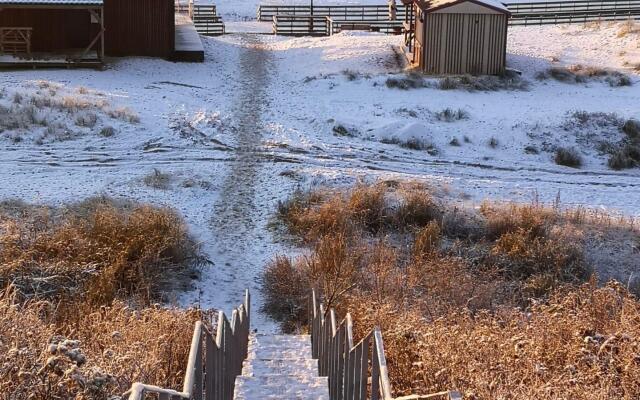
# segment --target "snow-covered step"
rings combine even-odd
[[[306,335],[275,335],[271,336],[261,335],[256,335],[252,341],[250,349],[255,351],[255,358],[260,359],[311,359],[312,357],[310,336]]]
[[[242,375],[247,377],[271,375],[289,375],[293,376],[298,375],[303,375],[317,377],[318,375],[318,360],[306,359],[256,359],[245,362],[243,366]]]
[[[242,375],[236,378],[234,400],[329,400],[328,381],[327,377],[318,377],[318,361],[312,358],[310,335],[252,335],[250,338],[248,356],[243,365]]]
[[[234,400],[261,400],[268,399],[291,400],[329,400],[328,387],[328,381],[326,377],[306,377],[298,375],[294,376],[282,375],[284,376],[272,376],[250,377],[240,376],[236,378],[235,393]]]

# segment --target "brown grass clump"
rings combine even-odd
[[[171,210],[144,205],[120,203],[105,198],[86,201],[64,209],[37,207],[25,205],[20,209],[0,212],[0,286],[14,285],[20,294],[29,298],[61,299],[67,298],[76,300],[80,298],[97,305],[108,304],[118,296],[133,297],[146,302],[161,300],[164,290],[169,289],[176,283],[187,283],[195,272],[195,267],[202,261],[197,244],[190,239],[185,225],[179,216]]]
[[[460,208],[444,201],[423,185],[378,183],[368,188],[298,193],[297,198],[314,199],[303,207],[280,209],[280,218],[293,234],[302,237],[311,246],[309,255],[292,260],[279,258],[266,270],[264,287],[267,303],[281,312],[268,311],[289,331],[304,330],[307,319],[308,288],[316,287],[328,307],[335,307],[340,315],[352,312],[359,339],[377,324],[382,328],[391,379],[396,396],[417,393],[431,393],[454,389],[464,392],[466,399],[509,399],[610,398],[633,399],[639,397],[640,303],[617,282],[598,289],[593,271],[606,272],[619,265],[614,240],[640,240],[640,235],[633,225],[618,218],[582,209],[563,210],[535,203],[528,205],[485,203],[477,210]],[[594,237],[604,251],[594,255]],[[382,220],[381,229],[370,229]],[[317,220],[321,228],[310,223]],[[354,203],[352,193],[358,190]]]
[[[194,323],[205,316],[200,311],[157,308],[136,309],[117,301],[110,306],[100,308],[85,314],[76,314],[74,319],[61,322],[56,319],[56,304],[44,301],[31,301],[21,304],[8,291],[0,295],[0,392],[12,399],[97,399],[104,400],[119,396],[127,390],[133,382],[140,381],[180,390],[186,365]]]

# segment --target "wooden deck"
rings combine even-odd
[[[194,23],[189,17],[183,14],[176,14],[175,27],[175,50],[172,60],[178,62],[204,62],[204,48],[200,36],[196,30]]]
[[[71,55],[44,53],[34,53],[27,55],[22,55],[0,54],[0,69],[4,69],[51,68],[87,68],[100,69],[104,67],[103,61],[99,59],[95,52],[90,52],[80,59],[76,58]]]

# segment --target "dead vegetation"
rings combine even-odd
[[[180,217],[171,210],[104,198],[97,198],[64,207],[35,206],[16,201],[0,203],[0,391],[13,399],[117,399],[135,380],[180,389],[194,322],[205,316],[201,311],[164,308],[154,303],[171,299],[172,291],[190,284],[204,260],[196,243],[190,238]]]
[[[60,320],[58,314],[59,305],[49,301],[31,301],[24,303],[14,298],[10,289],[0,294],[0,392],[12,400],[31,399],[38,400],[57,399],[116,400],[128,389],[133,382],[142,381],[177,390],[181,389],[194,323],[205,316],[198,310],[182,310],[157,307],[138,309],[119,301],[107,306],[79,313],[73,305],[64,305],[69,308],[66,319]]]
[[[141,120],[136,113],[127,107],[114,107],[100,93],[92,92],[85,88],[79,88],[74,91],[70,91],[58,84],[46,81],[39,81],[11,93],[10,99],[6,92],[0,98],[0,137],[4,136],[15,142],[20,142],[27,138],[33,139],[38,145],[49,142],[70,140],[83,135],[100,132],[107,127],[109,119],[131,124],[136,124]]]
[[[597,231],[598,242],[606,248],[608,243],[619,239],[620,229],[640,240],[636,227],[615,218],[581,209],[563,211],[556,206],[485,203],[477,210],[457,206],[434,195],[435,191],[421,184],[383,182],[371,185],[359,185],[347,190],[321,189],[295,193],[290,200],[280,204],[277,218],[295,238],[300,238],[310,249],[309,254],[295,259],[277,257],[264,273],[265,310],[282,322],[285,331],[306,329],[308,287],[316,287],[322,292],[325,303],[338,309],[339,313],[353,312],[359,338],[375,325],[382,326],[391,377],[397,395],[458,389],[469,399],[520,398],[543,399],[612,397],[632,400],[640,395],[638,355],[640,304],[620,283],[598,288],[594,271],[605,281],[607,268],[618,265],[615,252],[603,252],[595,264],[587,236]]]
[[[607,83],[612,87],[617,87],[632,86],[633,82],[629,76],[622,73],[601,68],[578,65],[567,67],[552,67],[544,71],[539,72],[536,76],[536,79],[541,81],[551,79],[565,83],[587,83],[591,81],[603,81]]]

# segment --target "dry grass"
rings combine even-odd
[[[9,291],[0,295],[0,392],[12,399],[97,399],[104,400],[117,398],[129,388],[133,382],[140,381],[180,390],[183,380],[194,322],[203,318],[203,313],[197,310],[185,310],[158,308],[137,309],[120,302],[85,313],[80,313],[71,305],[68,319],[59,322],[57,308],[64,306],[46,301],[18,302]]]
[[[28,298],[63,299],[83,300],[96,305],[108,304],[117,297],[133,297],[146,302],[160,300],[167,289],[189,281],[201,259],[198,247],[189,237],[184,222],[172,210],[143,205],[124,203],[102,198],[96,198],[62,209],[39,207],[5,202],[0,210],[0,288],[13,284],[21,296]]]
[[[590,273],[601,266],[588,264],[585,237],[596,231],[603,246],[612,236],[606,232],[623,230],[640,241],[640,235],[633,225],[612,216],[576,209],[563,211],[538,204],[525,205],[485,203],[477,210],[461,210],[435,196],[426,186],[393,182],[359,186],[349,190],[325,190],[298,193],[288,207],[281,207],[279,216],[291,232],[312,246],[309,255],[297,259],[277,258],[264,275],[267,311],[282,322],[287,331],[303,330],[307,319],[307,287],[318,287],[326,303],[337,308],[338,313],[353,312],[359,338],[375,325],[382,327],[390,371],[396,395],[456,389],[463,391],[467,399],[521,398],[540,399],[579,398],[637,398],[640,394],[638,352],[640,345],[640,305],[619,283],[599,289]],[[597,259],[610,267],[618,264],[614,254]]]
[[[164,300],[171,290],[189,283],[202,259],[198,247],[190,238],[182,220],[173,210],[102,198],[97,198],[60,208],[35,206],[16,201],[4,201],[0,206],[0,392],[12,399],[116,399],[136,380],[180,390],[194,322],[210,315],[199,310],[182,310],[160,307],[152,302]]]

